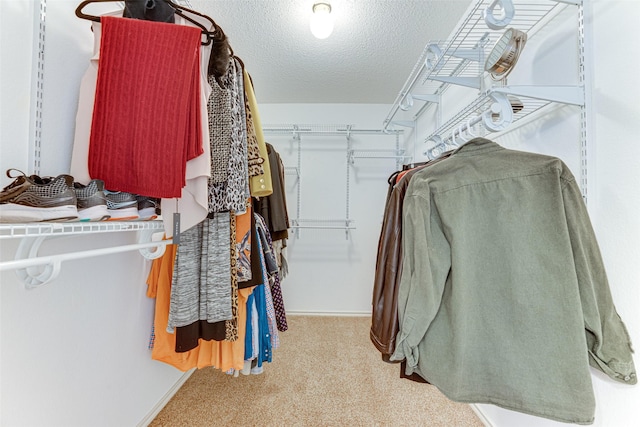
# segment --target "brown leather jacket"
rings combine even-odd
[[[372,309],[372,323],[370,333],[371,340],[375,346],[382,354],[383,358],[386,362],[395,349],[395,341],[398,330],[397,303],[397,291],[402,269],[402,202],[411,176],[416,170],[408,171],[396,186],[391,182],[391,189],[388,193],[381,233],[379,239],[374,282]],[[395,174],[391,176],[395,182]]]
[[[397,294],[402,271],[402,208],[404,197],[412,175],[422,169],[449,157],[449,152],[421,167],[410,170],[394,185],[397,173],[392,175],[389,180],[390,188],[388,192],[381,233],[379,240],[374,281],[372,308],[372,323],[370,331],[370,338],[374,345],[382,354],[383,360],[388,361],[395,348],[395,342],[399,327],[398,321]]]

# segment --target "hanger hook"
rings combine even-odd
[[[471,138],[472,139],[478,137],[478,135],[474,133],[473,132],[473,124],[471,123],[473,119],[474,118],[469,118],[466,123],[467,133]]]

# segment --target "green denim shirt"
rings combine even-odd
[[[595,401],[589,368],[589,364],[622,383],[633,384],[637,382],[629,334],[614,307],[601,255],[579,187],[566,165],[555,157],[506,149],[487,139],[475,138],[456,150],[450,158],[416,173],[411,179],[403,205],[403,272],[398,292],[399,330],[393,360],[406,360],[406,374],[417,373],[436,386],[452,400],[471,403],[490,403],[509,409],[565,422],[588,424],[594,421]]]

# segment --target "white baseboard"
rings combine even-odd
[[[493,427],[492,423],[488,420],[479,407],[475,404],[471,404],[469,405],[474,412],[478,417],[485,427]]]
[[[182,386],[193,373],[195,372],[196,368],[190,370],[185,372],[180,378],[163,397],[154,407],[137,425],[137,427],[147,427],[155,418]]]
[[[354,317],[367,317],[371,316],[371,312],[367,311],[344,311],[336,312],[314,311],[296,311],[286,310],[287,317],[288,315],[297,316],[331,316]]]

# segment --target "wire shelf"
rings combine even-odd
[[[354,125],[346,124],[265,124],[262,131],[267,134],[286,134],[297,135],[301,134],[314,135],[345,135],[360,134],[375,135],[398,134],[403,134],[402,130],[365,129],[355,129]]]
[[[356,150],[351,150],[349,158],[352,164],[354,159],[398,159],[402,160],[412,157],[404,154],[405,150],[403,149],[358,149]]]
[[[347,124],[281,124],[273,125],[265,124],[263,127],[263,132],[273,134],[345,134],[350,131],[353,125]]]
[[[55,236],[106,233],[114,232],[129,231],[154,230],[158,232],[164,231],[163,221],[158,220],[151,221],[131,221],[77,222],[42,223],[0,224],[0,239],[4,239],[45,236]]]
[[[154,259],[163,255],[166,245],[171,244],[173,240],[160,240],[158,234],[164,232],[163,221],[111,221],[93,223],[87,222],[45,223],[0,224],[0,239],[20,238],[14,260],[0,262],[0,271],[15,270],[19,279],[30,289],[49,283],[58,277],[63,262],[91,257],[103,256],[131,251],[139,251],[142,256],[147,259]],[[60,253],[54,255],[40,256],[39,251],[44,241],[57,237],[100,234],[125,231],[137,231],[137,243],[70,252]]]
[[[429,42],[424,49],[407,80],[397,96],[391,109],[383,123],[383,129],[388,129],[401,111],[407,115],[412,106],[405,104],[409,94],[418,99],[442,94],[451,83],[477,88],[480,92],[484,90],[484,63],[486,55],[507,27],[516,29],[531,34],[567,6],[560,1],[552,0],[513,0],[515,14],[508,24],[496,29],[490,28],[484,18],[484,11],[489,8],[495,0],[480,0],[471,6],[450,37],[447,41],[438,40]],[[418,119],[428,104],[416,109],[417,113],[411,117],[412,122]]]
[[[432,140],[435,136],[439,136],[444,140],[448,139],[453,131],[471,119],[480,116],[489,111],[494,100],[490,97],[491,92],[487,92],[482,96],[478,98],[472,103],[452,117],[425,139],[425,142]],[[551,101],[531,98],[517,97],[522,103],[522,109],[513,113],[513,119],[511,123],[515,123],[527,116],[536,112],[551,103]]]
[[[291,221],[290,228],[295,229],[331,229],[348,230],[357,228],[353,224],[355,220],[347,219],[295,219]]]

